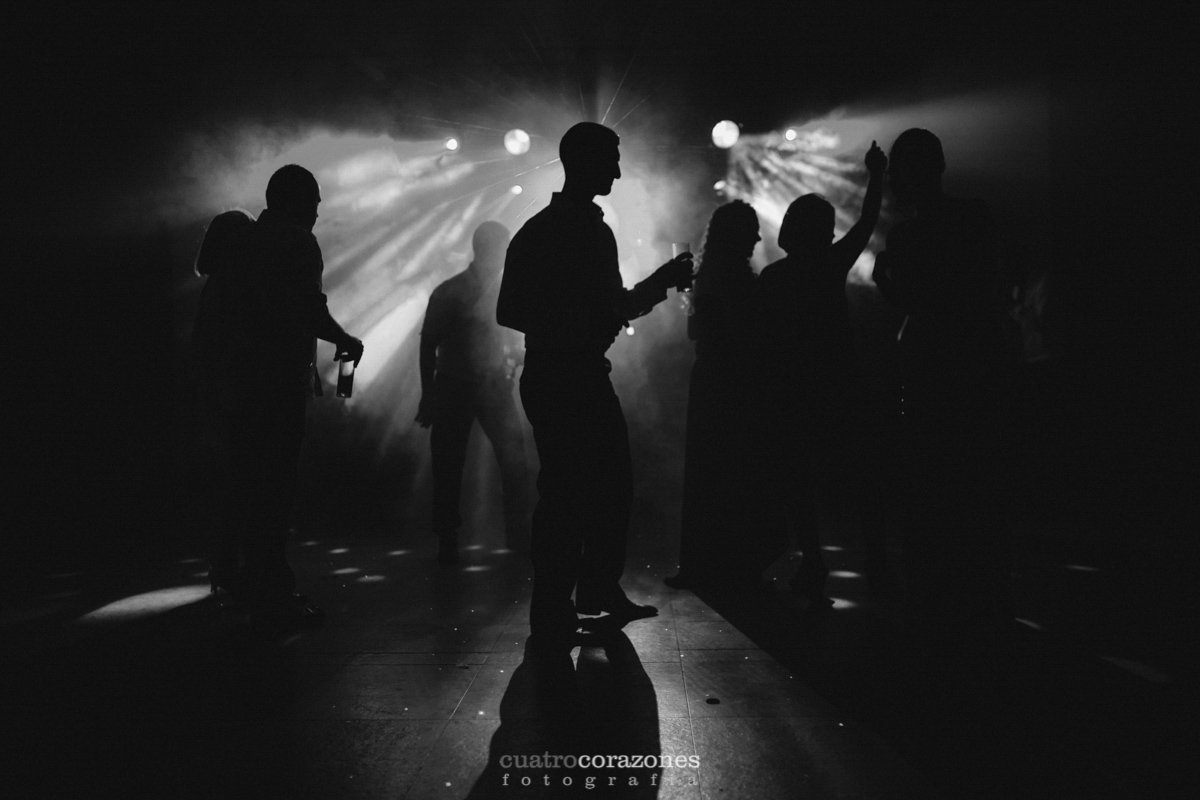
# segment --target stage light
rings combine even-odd
[[[726,181],[722,179],[715,182],[713,188],[715,191],[722,192],[726,189],[728,185]]]
[[[452,152],[458,150],[460,146],[460,142],[455,138],[451,137],[446,140],[445,145],[445,149]]]
[[[523,192],[523,188],[520,184],[511,186],[510,193],[514,195],[519,195]]]
[[[517,128],[508,131],[504,136],[504,145],[506,150],[513,155],[521,155],[529,151],[531,142],[530,137],[524,130]]]
[[[798,135],[797,131],[793,128],[788,128],[784,134],[784,138],[788,141],[795,141]]]
[[[729,120],[722,120],[715,125],[712,130],[712,140],[714,145],[723,149],[729,149],[737,142],[740,135],[740,130],[737,124]]]

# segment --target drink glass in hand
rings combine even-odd
[[[352,396],[353,384],[355,365],[353,360],[348,357],[346,359],[339,362],[339,371],[336,392],[336,397],[349,398]]]
[[[690,283],[686,289],[679,291],[680,303],[680,308],[685,311],[690,315],[692,312],[692,286]],[[682,254],[691,252],[691,245],[687,242],[671,242],[671,254],[672,260]]]

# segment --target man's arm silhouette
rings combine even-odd
[[[682,290],[691,285],[693,270],[693,257],[691,253],[682,253],[659,267],[656,271],[631,289],[623,290],[618,299],[614,313],[621,321],[626,322],[649,313],[653,307],[666,298],[668,289],[674,287]]]
[[[438,294],[436,290],[430,297],[420,335],[419,356],[419,367],[421,390],[418,412],[415,421],[422,427],[429,427],[434,421],[436,401],[435,376],[436,372],[437,350],[442,334],[439,316]]]

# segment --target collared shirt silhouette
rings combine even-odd
[[[526,334],[525,368],[521,380],[521,398],[533,429],[541,465],[538,479],[539,499],[534,515],[532,549],[534,584],[530,621],[533,640],[555,649],[569,648],[579,623],[576,612],[594,615],[606,611],[626,620],[657,613],[652,607],[634,605],[620,588],[632,498],[632,473],[627,429],[621,408],[608,377],[611,366],[604,355],[625,322],[648,311],[666,296],[667,288],[691,280],[690,253],[666,264],[632,289],[622,287],[615,239],[593,197],[610,193],[613,181],[620,177],[618,139],[613,131],[591,122],[572,126],[559,145],[566,176],[563,189],[515,235],[509,247],[497,309],[497,321]]]
[[[433,528],[439,539],[439,562],[457,562],[458,532],[462,522],[459,507],[463,471],[471,425],[478,420],[499,461],[504,494],[506,546],[519,551],[528,550],[528,485],[523,432],[513,392],[513,377],[517,364],[518,337],[494,321],[503,261],[510,234],[501,224],[489,221],[478,226],[473,237],[474,258],[467,269],[440,284],[430,296],[421,333],[420,359],[422,395],[417,422],[430,427],[434,490]]]
[[[608,371],[610,366],[604,354],[626,322],[647,313],[666,296],[666,284],[644,281],[633,289],[625,289],[620,275],[616,242],[600,208],[592,202],[555,192],[548,207],[529,220],[510,244],[500,302],[506,325],[526,333],[526,348],[530,351],[572,358],[582,372]]]

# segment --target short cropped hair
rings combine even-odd
[[[594,122],[580,122],[571,127],[560,140],[559,151],[560,159],[565,167],[584,162],[605,152],[607,148],[619,145],[620,138],[614,130]]]
[[[267,208],[285,209],[303,206],[312,202],[320,195],[317,181],[310,171],[298,165],[288,164],[275,171],[269,180],[266,191]]]

